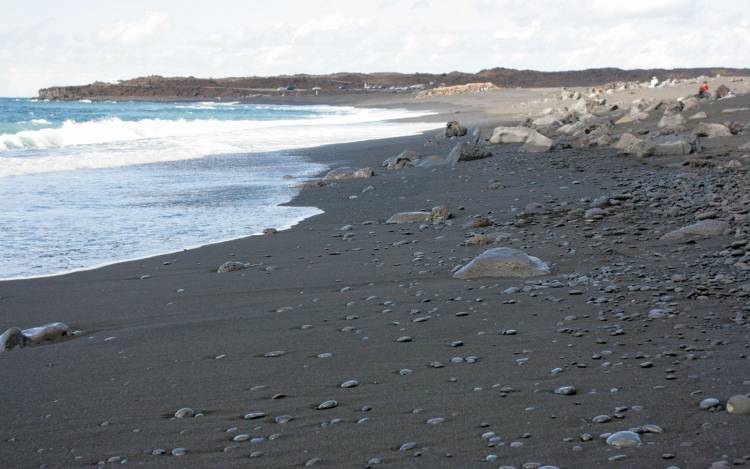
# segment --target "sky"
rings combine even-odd
[[[213,77],[310,73],[395,71],[400,72],[475,72],[485,68],[501,67],[550,71],[604,67],[637,68],[669,68],[711,66],[750,67],[750,9],[746,0],[709,1],[705,0],[335,0],[215,0],[211,2],[187,0],[95,0],[0,0],[0,96],[34,96],[39,88],[116,80],[148,75]]]

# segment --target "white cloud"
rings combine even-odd
[[[123,44],[135,44],[141,42],[156,33],[167,24],[168,18],[166,14],[154,11],[146,11],[144,15],[140,20],[128,23],[122,22],[118,22],[114,27],[103,29],[99,31],[99,37],[102,41],[109,42],[117,42]]]
[[[248,8],[247,0],[222,0],[221,8],[207,9],[196,0],[159,0],[159,11],[147,10],[153,0],[130,0],[127,4],[81,0],[38,0],[46,9],[35,3],[5,11],[0,31],[0,95],[34,95],[38,88],[61,84],[81,84],[97,79],[110,80],[151,74],[207,76],[234,76],[359,71],[448,72],[455,69],[469,72],[495,67],[552,70],[610,67],[633,68],[719,66],[746,67],[750,62],[750,13],[745,0],[537,0],[376,0],[372,2],[277,0],[260,8]],[[94,21],[80,21],[85,14]]]

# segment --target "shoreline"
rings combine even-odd
[[[427,131],[418,135],[318,147],[299,154],[327,166],[374,167],[376,175],[303,190],[286,205],[313,206],[324,211],[286,230],[51,278],[0,282],[1,325],[32,327],[60,320],[83,334],[62,342],[0,353],[0,361],[10,379],[0,394],[8,408],[0,418],[0,460],[10,467],[95,465],[109,460],[150,467],[440,467],[555,466],[560,467],[705,467],[725,457],[740,461],[746,456],[742,435],[750,431],[748,416],[699,409],[698,402],[707,397],[725,398],[750,391],[750,382],[735,372],[747,366],[747,322],[733,321],[742,309],[747,274],[725,262],[723,251],[745,233],[725,233],[688,244],[662,241],[662,234],[694,221],[695,214],[712,209],[719,221],[740,212],[746,173],[718,167],[743,155],[735,149],[750,138],[747,134],[706,141],[703,153],[716,167],[682,166],[680,159],[634,159],[607,147],[521,154],[517,145],[492,145],[493,157],[432,168],[383,169],[379,163],[406,150],[444,157],[457,143],[471,138],[446,139]],[[551,275],[532,278],[453,279],[453,270],[496,245],[520,249],[552,265]],[[527,106],[512,107],[504,97],[465,97],[462,112],[442,114],[442,121],[457,119],[486,138],[494,126],[552,105],[541,95]],[[384,224],[393,213],[430,209],[445,204],[454,216],[444,224]],[[615,449],[597,435],[639,427],[642,446]],[[723,108],[746,106],[750,98],[743,96],[731,101],[705,104],[711,122],[721,120]],[[251,264],[246,270],[218,275],[215,268],[229,260]],[[583,215],[602,195],[608,195],[603,216]],[[658,114],[625,127],[629,131],[655,127]],[[203,416],[175,419],[175,411],[187,406]],[[471,244],[496,235],[502,243]],[[185,456],[170,456],[173,448],[186,448]],[[572,395],[554,392],[564,386],[573,387]],[[733,229],[747,224],[731,218]],[[745,110],[731,118],[748,119]]]

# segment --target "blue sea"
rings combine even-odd
[[[434,123],[396,122],[392,120],[428,114],[392,109],[362,109],[351,107],[262,105],[233,102],[48,102],[0,97],[0,279],[47,276],[160,254],[261,233],[264,228],[287,229],[304,219],[321,213],[317,207],[281,207],[296,195],[294,185],[328,168],[305,159],[295,150],[322,145],[415,134],[435,127]]]

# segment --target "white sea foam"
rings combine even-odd
[[[252,120],[184,120],[148,119],[129,121],[113,118],[84,122],[65,121],[61,127],[22,131],[17,133],[0,135],[0,177],[14,176],[45,172],[114,167],[200,158],[207,155],[271,151],[413,134],[437,127],[434,123],[381,122],[387,120],[419,116],[428,114],[398,110],[365,109],[345,108],[340,113],[311,118],[266,121]]]
[[[30,123],[37,125],[49,125],[52,123],[46,119],[42,118],[40,119],[32,119],[31,118]]]

